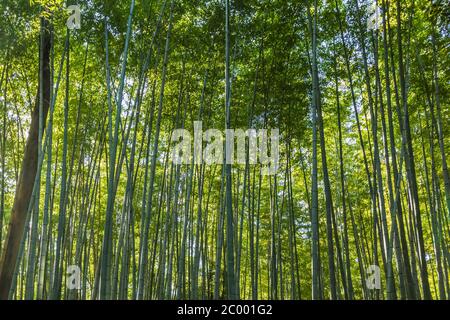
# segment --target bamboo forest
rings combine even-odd
[[[450,3],[442,0],[2,0],[0,10],[0,300],[450,300],[450,176]]]

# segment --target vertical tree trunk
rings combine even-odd
[[[233,300],[238,298],[238,293],[236,290],[236,282],[234,256],[234,243],[233,239],[234,235],[233,219],[232,196],[231,164],[225,163],[226,191],[225,193],[226,197],[225,205],[226,209],[226,232],[227,268],[227,286],[228,298]],[[229,4],[229,0],[225,0],[225,76],[225,105],[226,109],[225,118],[225,127],[226,129],[230,128],[230,109],[231,89],[229,61],[229,39],[230,35],[229,28],[229,19],[230,13]]]
[[[348,234],[347,211],[346,197],[345,184],[344,174],[345,174],[344,168],[343,155],[342,134],[341,117],[341,108],[339,98],[338,77],[336,67],[335,68],[335,84],[336,104],[337,112],[338,130],[339,152],[339,167],[340,177],[342,206],[342,210],[344,229],[344,250],[346,266],[346,279],[342,280],[347,282],[348,299],[353,300],[353,288],[350,265],[349,240]],[[337,61],[335,59],[335,66],[337,65]]]
[[[8,294],[10,289],[21,240],[23,235],[28,207],[30,202],[37,170],[38,158],[39,112],[39,105],[42,104],[42,115],[43,123],[45,123],[50,104],[50,90],[51,92],[50,71],[51,35],[50,26],[50,22],[42,16],[41,21],[40,58],[40,72],[38,90],[38,97],[32,115],[31,122],[23,159],[21,173],[16,188],[15,197],[11,214],[11,219],[2,260],[0,275],[0,299],[8,299]]]
[[[420,205],[416,175],[410,123],[407,96],[407,88],[403,59],[402,33],[401,24],[401,8],[400,1],[397,0],[397,36],[398,44],[399,66],[400,85],[404,117],[403,138],[406,144],[406,164],[407,174],[412,200],[415,226],[417,234],[419,261],[419,265],[422,283],[423,294],[425,299],[431,299],[431,294],[428,280],[427,261],[426,263],[425,251],[422,227],[422,221],[420,211]]]
[[[114,205],[115,185],[114,180],[115,174],[116,150],[118,143],[119,126],[121,117],[123,90],[124,86],[128,52],[129,41],[131,37],[132,20],[135,2],[134,0],[131,0],[130,10],[127,23],[127,29],[121,69],[120,79],[117,97],[117,106],[114,132],[114,136],[112,136],[112,111],[110,95],[110,90],[108,90],[109,112],[109,127],[110,143],[109,147],[110,151],[109,174],[108,191],[107,206],[105,222],[105,228],[103,241],[100,286],[100,299],[109,299],[111,292],[111,263],[113,250],[112,249],[113,234],[112,233],[112,217],[114,209]],[[106,48],[108,43],[107,32],[108,34],[107,23],[105,23],[105,36]],[[109,87],[109,63],[107,62],[106,68],[107,70],[107,84]],[[106,55],[108,61],[108,51],[107,50]]]
[[[7,98],[8,76],[8,71],[9,63],[3,67],[2,74],[0,82],[0,90],[3,89],[3,93],[4,101],[3,105],[2,126],[2,130],[0,139],[1,169],[1,178],[0,210],[0,254],[2,251],[2,247],[3,225],[3,221],[5,213],[5,186],[6,154],[6,137],[7,113]],[[5,85],[4,90],[2,86],[5,80]],[[8,59],[8,53],[7,56]]]
[[[317,157],[317,134],[318,128],[317,112],[319,96],[319,92],[316,69],[317,71],[316,49],[317,45],[316,32],[317,27],[316,24],[317,1],[314,1],[314,21],[312,24],[311,19],[310,8],[306,8],[307,11],[309,23],[312,34],[312,76],[313,78],[312,83],[313,99],[312,97],[311,107],[313,131],[312,144],[313,142],[312,165],[312,201],[311,212],[312,244],[312,299],[320,299],[322,295],[320,291],[320,271],[319,248],[319,223],[318,200],[318,177],[317,168],[318,164]]]

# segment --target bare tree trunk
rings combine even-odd
[[[31,198],[37,171],[38,158],[39,112],[41,102],[42,117],[44,125],[47,116],[50,104],[50,63],[51,39],[50,22],[45,18],[41,17],[40,62],[40,70],[38,90],[38,95],[32,115],[31,122],[23,159],[21,173],[16,188],[15,197],[11,214],[10,226],[5,244],[0,273],[0,299],[7,299],[12,280],[20,244],[24,231],[27,212]],[[44,126],[40,129],[43,130]]]

